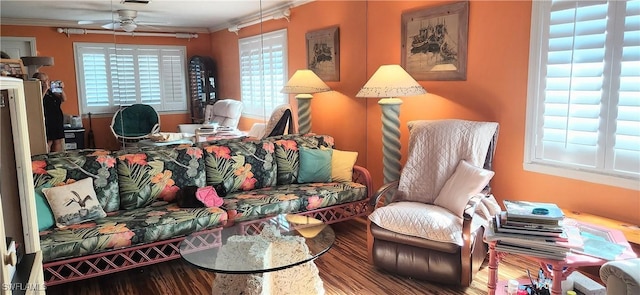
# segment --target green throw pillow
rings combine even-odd
[[[331,182],[332,162],[332,149],[311,149],[302,147],[300,148],[299,163],[298,183],[327,182]]]
[[[38,227],[39,231],[42,231],[51,228],[55,223],[54,217],[51,209],[42,191],[43,188],[49,188],[52,186],[47,183],[35,189],[35,198],[37,217]]]

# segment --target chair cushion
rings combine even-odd
[[[462,217],[466,205],[472,196],[480,192],[489,182],[495,173],[491,171],[476,167],[463,160],[458,165],[453,175],[447,181],[433,204],[447,209],[456,215]]]
[[[57,228],[40,232],[40,240],[44,262],[98,253],[120,248],[145,244],[187,235],[197,231],[218,226],[227,219],[227,213],[219,208],[180,208],[174,203],[156,207],[150,206],[143,208],[128,210],[122,210],[112,213],[108,216],[94,221],[70,226],[63,229]]]
[[[428,239],[435,241],[449,243],[453,243],[460,246],[463,244],[462,235],[462,218],[455,215],[446,209],[441,207],[417,202],[396,202],[377,209],[368,217],[372,222],[385,229],[402,234]]]
[[[225,197],[222,209],[226,210],[229,214],[229,218],[238,221],[256,219],[266,215],[303,212],[361,200],[367,198],[367,187],[359,183],[351,182],[329,182],[325,183],[313,183],[281,185],[259,189],[255,189],[247,192],[239,192],[230,194]]]

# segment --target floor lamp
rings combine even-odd
[[[397,97],[402,97],[420,95],[427,93],[424,88],[417,83],[400,65],[382,65],[373,75],[357,94],[356,97],[373,97],[382,98],[378,102],[382,109],[383,165],[384,183],[388,183],[394,181],[399,180],[401,167],[400,160],[401,156],[400,149],[400,127],[399,113],[402,100]]]
[[[304,70],[297,70],[280,92],[290,94],[296,94],[296,98],[298,103],[298,129],[300,134],[305,134],[311,132],[311,123],[310,100],[312,97],[312,93],[324,92],[330,90],[329,86],[324,83],[313,71],[306,69]]]

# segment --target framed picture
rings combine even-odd
[[[469,3],[465,1],[413,11],[402,13],[401,37],[402,67],[417,80],[466,80]]]
[[[25,79],[27,73],[21,59],[0,59],[0,75],[2,76],[17,77],[15,78]]]
[[[335,27],[308,32],[306,35],[307,59],[307,68],[311,70],[324,81],[340,81],[340,77],[339,42],[339,27],[335,26]]]

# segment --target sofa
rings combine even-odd
[[[45,282],[48,286],[74,281],[179,258],[179,243],[189,234],[200,231],[215,231],[234,223],[250,224],[261,220],[264,216],[288,213],[295,213],[317,218],[328,224],[366,215],[368,201],[372,193],[370,176],[367,170],[356,165],[353,155],[341,160],[345,152],[333,149],[333,137],[324,135],[299,135],[295,134],[263,139],[244,138],[223,140],[186,145],[132,148],[118,151],[94,150],[81,150],[32,156],[32,163]],[[221,206],[194,208],[184,208],[177,205],[176,196],[179,190],[188,186],[213,186],[223,195]],[[314,155],[321,154],[327,160],[326,153],[332,156],[330,165],[350,168],[347,174],[326,178],[326,166],[322,172],[314,171],[318,165],[309,166]],[[70,214],[63,215],[60,211],[78,207]]]

